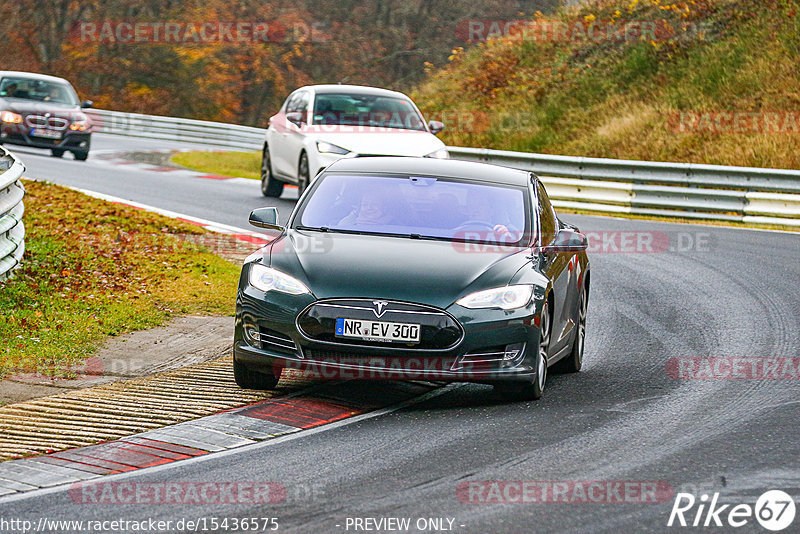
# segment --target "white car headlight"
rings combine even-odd
[[[3,111],[0,115],[0,121],[7,123],[13,124],[17,124],[22,123],[22,115],[9,111]]]
[[[311,292],[306,285],[294,278],[278,270],[258,264],[251,264],[249,275],[249,283],[255,288],[265,292],[276,291],[293,295],[299,295]]]
[[[350,151],[348,150],[328,142],[322,141],[316,141],[317,150],[321,153],[330,153],[344,155],[349,153]]]
[[[449,153],[445,148],[441,148],[423,157],[441,159],[448,159],[449,157]]]
[[[531,301],[533,294],[533,285],[512,285],[487,290],[479,291],[466,296],[456,302],[460,306],[471,309],[476,309],[497,308],[505,310],[511,310],[521,308],[528,305]]]

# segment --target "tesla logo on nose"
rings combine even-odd
[[[380,318],[385,312],[386,311],[385,309],[389,302],[385,301],[372,301],[375,306],[375,310],[372,311],[375,313],[376,317]]]

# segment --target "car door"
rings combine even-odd
[[[310,97],[310,91],[305,90],[298,92],[298,98],[293,104],[293,111],[302,115],[303,121],[297,125],[290,122],[285,137],[286,150],[285,152],[287,159],[286,163],[287,175],[296,180],[298,177],[298,166],[301,152],[305,146],[306,128],[308,124],[308,116]]]
[[[286,119],[287,114],[301,112],[305,95],[306,110],[308,100],[307,91],[297,90],[289,96],[276,124],[271,124],[271,129],[274,129],[270,141],[270,153],[273,163],[273,170],[278,174],[296,180],[297,167],[296,162],[299,155],[299,151],[295,154],[295,148],[298,143],[298,138],[302,135],[300,126]]]
[[[571,314],[572,310],[566,304],[569,299],[570,281],[570,264],[575,253],[551,251],[542,253],[542,259],[547,277],[552,281],[553,303],[552,315],[553,314],[550,356],[554,356],[566,346],[573,323]],[[540,182],[536,179],[537,205],[540,227],[539,237],[541,246],[551,245],[559,230],[559,223],[544,187]]]

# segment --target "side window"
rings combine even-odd
[[[287,104],[286,111],[289,112],[294,112],[299,111],[299,105],[300,101],[301,93],[295,93],[289,97]]]
[[[309,96],[307,92],[301,91],[290,96],[287,105],[286,112],[300,112],[305,113],[308,108]]]
[[[285,102],[284,107],[284,111],[287,112],[291,111],[297,96],[299,96],[297,94],[293,94],[289,96]]]
[[[552,242],[555,237],[557,224],[554,211],[543,185],[537,181],[538,210],[541,227],[541,244],[546,245]]]
[[[297,112],[298,111],[306,114],[308,110],[309,96],[308,92],[303,91],[300,95]]]

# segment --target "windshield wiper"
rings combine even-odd
[[[368,233],[363,232],[355,230],[351,230],[332,228],[325,226],[320,227],[316,227],[301,225],[296,225],[294,228],[298,230],[314,231],[326,233],[339,233],[346,234],[363,235],[367,235]]]
[[[369,235],[385,237],[395,237],[419,240],[452,241],[452,238],[441,236],[430,236],[417,233],[407,233],[385,232],[362,230],[358,230],[331,228],[325,226],[319,227],[300,225],[293,227],[298,230],[315,231],[326,233],[336,233],[352,235]]]

